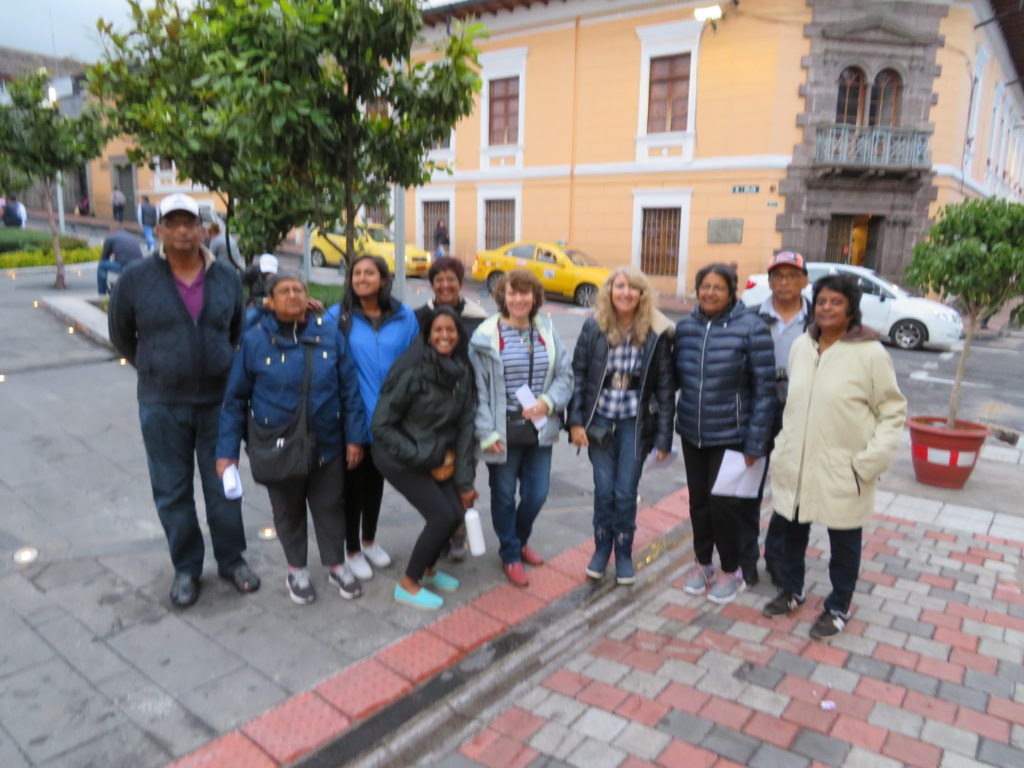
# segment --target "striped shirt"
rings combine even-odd
[[[613,420],[637,417],[639,405],[639,389],[613,389],[602,385],[596,409],[597,414]],[[642,350],[628,341],[609,349],[606,376],[618,373],[628,376],[641,374]]]
[[[547,351],[536,326],[531,324],[530,330],[517,328],[499,321],[500,345],[500,352],[503,364],[506,393],[506,410],[520,412],[522,407],[515,395],[516,390],[526,383],[529,375],[531,336],[533,349],[533,376],[529,386],[535,395],[539,395],[542,391],[549,364]]]

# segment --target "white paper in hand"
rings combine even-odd
[[[516,397],[520,403],[525,408],[532,407],[537,404],[537,399],[530,388],[527,384],[523,384],[515,392]],[[532,421],[539,432],[547,423],[547,416],[543,416]]]
[[[236,465],[229,465],[222,475],[223,490],[225,497],[232,500],[241,498],[243,494],[243,490],[238,469]]]
[[[742,498],[757,498],[765,465],[765,457],[760,457],[748,468],[743,453],[726,449],[712,491],[712,495],[727,496]]]

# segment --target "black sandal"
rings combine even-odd
[[[221,578],[231,582],[240,593],[251,593],[257,591],[260,586],[260,579],[251,569],[247,564],[243,563],[233,571],[229,573],[220,572]]]

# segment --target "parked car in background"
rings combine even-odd
[[[361,256],[365,254],[382,257],[393,274],[395,267],[394,255],[395,249],[394,234],[383,225],[356,223],[356,237],[353,245],[355,256]],[[311,261],[313,266],[336,266],[340,264],[346,249],[344,225],[340,223],[331,231],[317,230],[311,244]],[[406,272],[408,276],[426,276],[431,263],[431,257],[427,252],[411,243],[405,243]]]
[[[598,288],[610,273],[608,269],[598,266],[594,260],[581,251],[550,242],[534,241],[517,241],[492,250],[481,251],[477,254],[472,267],[472,276],[479,281],[485,281],[488,291],[492,291],[498,279],[511,270],[517,268],[528,269],[536,275],[547,292],[572,298],[578,306],[588,307],[592,305]]]
[[[962,337],[963,323],[959,312],[945,304],[911,295],[897,285],[877,275],[873,270],[852,265],[821,262],[807,262],[809,283],[804,293],[810,300],[813,282],[826,274],[845,272],[855,275],[863,292],[860,307],[864,325],[871,328],[900,348],[913,350],[926,346],[949,347]],[[747,306],[758,307],[770,294],[767,274],[755,274],[750,277],[741,299]]]

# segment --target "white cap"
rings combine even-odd
[[[279,264],[277,259],[273,254],[265,253],[259,256],[259,268],[261,273],[277,273]]]
[[[172,212],[177,211],[185,211],[199,218],[199,205],[195,199],[187,195],[180,193],[174,193],[162,199],[159,204],[159,217],[162,218]]]

